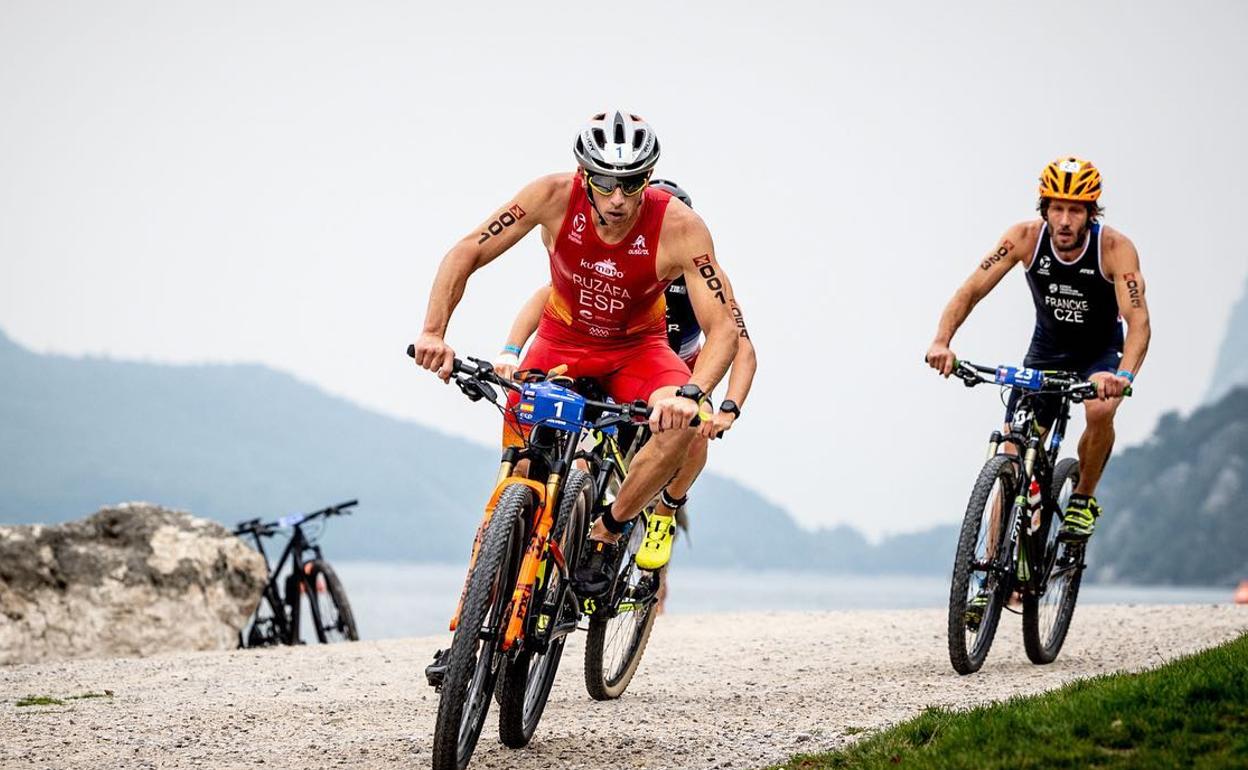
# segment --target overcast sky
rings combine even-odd
[[[1165,410],[1194,408],[1207,386],[1223,328],[1248,270],[1238,226],[1248,205],[1248,4],[1226,3],[586,3],[64,2],[2,0],[0,18],[0,328],[33,350],[174,362],[263,362],[375,409],[494,444],[498,416],[414,368],[402,353],[419,329],[433,272],[448,247],[534,176],[572,168],[571,142],[588,113],[618,104],[649,118],[663,142],[660,173],[690,191],[734,283],[759,352],[760,372],[739,426],[711,453],[711,468],[747,482],[809,524],[849,523],[875,535],[958,520],[1000,408],[995,391],[943,382],[920,364],[942,306],[1009,224],[1034,216],[1036,179],[1045,162],[1065,153],[1091,158],[1104,172],[1106,221],[1135,240],[1147,284],[1155,334],[1136,397],[1118,415],[1119,446],[1141,441]],[[494,355],[519,304],[548,276],[546,255],[535,233],[472,281],[447,338],[461,354]],[[990,364],[1021,360],[1035,316],[1018,270],[977,309],[952,346],[963,357]]]

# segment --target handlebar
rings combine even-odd
[[[1076,402],[1099,397],[1099,390],[1096,382],[1084,380],[1074,373],[1068,372],[1044,372],[1044,378],[1040,387],[1034,391],[1056,395],[1069,395]],[[965,360],[955,360],[953,373],[969,388],[982,383],[999,384],[996,376],[1000,367],[991,367],[979,365]],[[1129,385],[1124,391],[1123,397],[1133,396],[1133,388]],[[1010,386],[1023,390],[1017,385]]]
[[[351,513],[348,509],[358,505],[358,499],[353,499],[306,514],[295,514],[282,517],[272,522],[263,522],[258,518],[240,522],[232,533],[236,535],[254,534],[261,537],[266,537],[274,534],[280,529],[296,526],[322,516],[326,517]]]
[[[453,360],[452,370],[456,384],[469,399],[475,401],[485,398],[496,403],[498,395],[490,385],[496,385],[518,393],[523,392],[523,384],[512,379],[498,376],[490,362],[468,356],[467,361],[457,358]],[[652,410],[644,401],[623,404],[585,399],[586,406],[615,417],[600,418],[594,425],[600,429],[621,422],[650,418]],[[415,344],[409,344],[406,352],[409,357],[415,358]],[[701,420],[695,416],[692,426],[698,425]]]

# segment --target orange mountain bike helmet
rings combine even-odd
[[[1058,159],[1047,165],[1040,176],[1039,195],[1043,198],[1074,201],[1095,202],[1099,197],[1102,185],[1102,176],[1090,161],[1080,159],[1072,156]]]

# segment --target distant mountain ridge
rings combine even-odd
[[[1232,585],[1248,577],[1248,555],[1243,546],[1243,537],[1248,531],[1248,387],[1240,387],[1185,419],[1173,412],[1163,415],[1152,437],[1145,444],[1125,450],[1112,458],[1097,493],[1107,508],[1088,549],[1091,577],[1114,582]]]
[[[1204,400],[1205,404],[1213,404],[1237,386],[1248,386],[1248,282],[1246,282],[1244,292],[1233,307],[1218,355],[1214,371]]]
[[[107,504],[138,499],[178,508],[230,525],[243,518],[277,516],[356,497],[362,501],[358,513],[332,522],[325,543],[333,557],[462,563],[498,466],[496,450],[370,411],[261,365],[165,365],[34,354],[0,333],[0,523],[53,523],[82,517]],[[953,526],[870,544],[851,527],[805,531],[784,511],[745,486],[709,472],[699,481],[691,504],[692,548],[680,547],[677,558],[692,565],[747,568],[792,568],[840,572],[944,573],[955,535]]]

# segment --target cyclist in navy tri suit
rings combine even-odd
[[[1038,209],[1042,218],[1013,225],[946,305],[925,360],[946,378],[952,372],[956,359],[949,342],[975,306],[1016,263],[1023,266],[1036,311],[1035,329],[1023,364],[1029,368],[1071,371],[1099,384],[1100,399],[1085,402],[1086,427],[1078,447],[1081,475],[1064,515],[1058,536],[1067,541],[1087,540],[1103,510],[1093,495],[1114,444],[1113,420],[1125,388],[1134,380],[1147,353],[1151,332],[1143,279],[1135,246],[1125,235],[1099,223],[1101,174],[1090,162],[1071,157],[1056,160],[1042,171]],[[1048,428],[1056,417],[1054,401],[1039,405],[1035,419]],[[1016,391],[1007,406],[1006,423],[1011,421],[1017,401]]]

